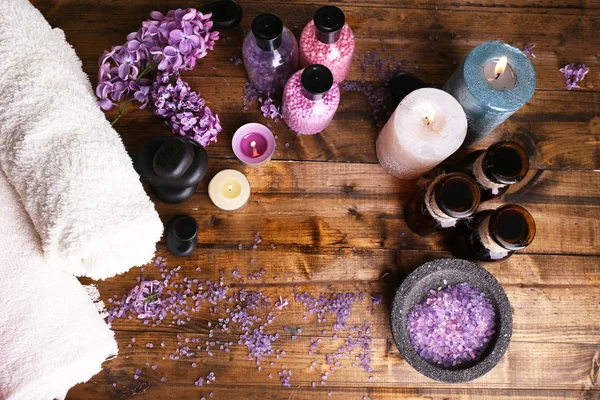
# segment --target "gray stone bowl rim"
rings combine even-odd
[[[477,264],[462,259],[439,259],[425,263],[412,272],[401,284],[394,298],[390,315],[390,322],[393,338],[402,356],[415,370],[432,379],[443,382],[454,383],[471,381],[484,375],[494,368],[505,354],[512,336],[512,312],[510,303],[503,288],[493,275]],[[422,300],[430,289],[436,288],[466,282],[483,292],[494,307],[496,314],[496,332],[479,360],[463,367],[454,367],[446,368],[440,365],[427,361],[417,353],[412,344],[406,326],[407,316],[414,306]]]

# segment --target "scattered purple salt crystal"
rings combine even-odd
[[[153,348],[153,343],[146,343],[146,347],[149,348]]]
[[[152,370],[156,370],[157,369],[157,365],[152,365],[151,368]]]
[[[533,53],[533,49],[535,46],[535,44],[529,44],[524,46],[523,53],[532,58],[536,58],[535,54]]]
[[[467,283],[453,285],[437,290],[431,290],[425,299],[411,310],[408,316],[407,327],[411,342],[421,357],[447,367],[458,365],[467,362],[477,360],[487,346],[494,332],[495,324],[495,312],[493,307],[481,292]]]
[[[138,380],[139,378],[140,377],[136,374],[133,375],[134,380]]]
[[[373,305],[379,305],[383,299],[383,295],[374,293],[375,294],[371,294],[370,297],[372,301]]]
[[[233,270],[232,274],[236,279],[241,280],[242,278],[239,267],[237,267]]]
[[[112,386],[115,387],[118,385],[116,383],[112,383]]]
[[[209,395],[209,397],[212,397],[210,398],[214,397],[214,392],[210,392]]]
[[[571,63],[566,65],[558,71],[563,73],[566,84],[568,90],[571,90],[575,88],[581,88],[577,83],[583,80],[585,76],[589,71],[589,68],[586,67],[585,64],[575,64]]]

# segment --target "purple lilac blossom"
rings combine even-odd
[[[150,13],[152,19],[143,22],[142,26],[138,31],[130,33],[125,44],[113,47],[110,51],[105,51],[99,61],[98,83],[95,94],[99,97],[98,105],[106,111],[123,102],[122,109],[131,101],[136,101],[141,104],[140,108],[145,108],[151,99],[151,94],[157,82],[167,85],[167,81],[180,81],[179,71],[194,69],[197,60],[206,56],[208,50],[213,50],[215,41],[219,39],[219,32],[212,30],[211,14],[203,14],[194,8],[171,10],[165,15],[157,11]],[[212,114],[197,94],[186,106],[192,106],[201,115],[191,115],[187,107],[181,109],[175,119],[168,119],[167,124],[174,132],[190,138],[205,146],[212,141],[216,141],[216,135],[221,129],[217,115]]]
[[[536,58],[535,54],[533,53],[533,49],[535,46],[535,44],[529,44],[524,46],[523,53],[532,58]]]
[[[154,110],[154,114],[164,119],[166,124],[175,133],[193,140],[205,147],[211,142],[217,142],[217,136],[222,129],[218,115],[212,113],[198,92],[191,90],[190,86],[179,77],[160,75],[152,86],[150,95]]]
[[[583,80],[585,76],[589,71],[589,68],[586,67],[585,64],[575,64],[571,63],[566,65],[558,71],[563,73],[566,84],[567,89],[571,90],[575,88],[581,88],[577,83]]]

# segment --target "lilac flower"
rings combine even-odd
[[[174,133],[190,138],[205,147],[211,142],[217,142],[217,136],[222,129],[218,115],[214,115],[197,92],[192,91],[189,85],[178,76],[172,81],[163,74],[152,86],[150,95],[155,115],[165,119],[165,124],[172,129]]]
[[[151,90],[155,82],[164,83],[170,80],[179,80],[179,71],[194,69],[197,60],[204,57],[214,46],[215,41],[219,39],[219,33],[212,30],[211,14],[203,14],[192,8],[172,10],[165,15],[157,11],[151,13],[151,20],[145,21],[138,31],[130,33],[124,45],[114,47],[109,51],[105,51],[99,61],[98,83],[96,94],[99,99],[97,104],[106,111],[124,101],[119,116],[131,100],[141,104],[141,109],[149,102]],[[221,130],[218,117],[212,114],[208,108],[204,110],[204,101],[197,95],[187,104],[198,103],[191,111],[201,113],[191,117],[187,115],[182,116],[183,121],[175,121],[167,124],[177,133],[191,138],[205,146],[212,141],[216,141],[216,136]]]
[[[535,44],[529,44],[524,46],[523,53],[532,58],[536,58],[535,54],[533,53],[533,49],[535,46]]]
[[[263,112],[263,116],[273,119],[276,122],[282,117],[280,107],[275,104],[273,100],[270,96],[271,95],[267,93],[266,98],[261,96],[258,100],[261,104],[261,111]]]
[[[589,72],[589,68],[586,67],[585,64],[575,64],[571,63],[566,65],[558,71],[563,73],[566,84],[568,90],[571,90],[575,88],[581,88],[576,82],[582,81],[587,73]]]
[[[188,22],[185,22],[182,29],[176,29],[171,31],[169,35],[170,40],[175,44],[178,44],[178,48],[180,52],[184,54],[188,54],[193,48],[197,48],[201,43],[203,47],[204,44],[198,36],[194,34],[194,28],[192,24]]]

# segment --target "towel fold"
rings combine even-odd
[[[118,352],[114,335],[100,315],[85,289],[72,275],[48,265],[43,256],[40,242],[28,216],[2,171],[0,171],[0,318],[0,400],[49,400],[61,397],[75,384],[86,381],[101,370],[101,363]]]
[[[0,121],[0,165],[17,192],[41,239],[45,258],[52,265],[78,276],[88,276],[95,279],[104,279],[126,271],[133,266],[147,263],[153,258],[156,243],[162,235],[162,224],[142,186],[119,136],[97,106],[87,75],[82,70],[80,61],[60,30],[51,28],[40,13],[26,0],[0,0]]]

